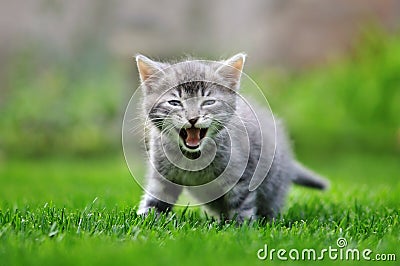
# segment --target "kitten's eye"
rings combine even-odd
[[[172,100],[168,101],[169,104],[173,106],[182,106],[182,103],[180,101],[176,100]]]
[[[207,100],[203,102],[202,105],[203,106],[209,106],[215,104],[216,101],[214,100]]]

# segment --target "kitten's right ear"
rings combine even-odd
[[[246,56],[247,55],[243,53],[239,53],[228,59],[229,60],[222,61],[222,65],[215,71],[226,81],[230,83],[228,84],[233,88],[237,89],[239,86],[243,68]]]
[[[152,76],[159,72],[163,73],[162,64],[158,62],[152,60],[140,54],[136,55],[136,60],[141,82],[145,82],[147,80]]]

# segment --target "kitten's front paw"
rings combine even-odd
[[[154,209],[154,207],[152,208],[153,207],[146,207],[144,208],[139,208],[136,213],[138,214],[136,215],[142,216],[146,216],[150,213],[152,209]]]
[[[155,207],[145,207],[143,208],[139,208],[137,212],[136,211],[137,215],[145,217],[152,213],[154,213],[154,214],[157,218],[164,213],[167,213],[159,210]]]

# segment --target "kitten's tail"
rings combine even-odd
[[[325,179],[321,177],[298,162],[294,162],[294,170],[296,174],[295,178],[293,179],[293,183],[300,185],[318,189],[324,190],[328,188],[329,186],[329,182]]]

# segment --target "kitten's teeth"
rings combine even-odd
[[[200,142],[200,129],[196,128],[187,128],[186,131],[187,132],[186,145],[190,147],[195,147],[199,146]]]

